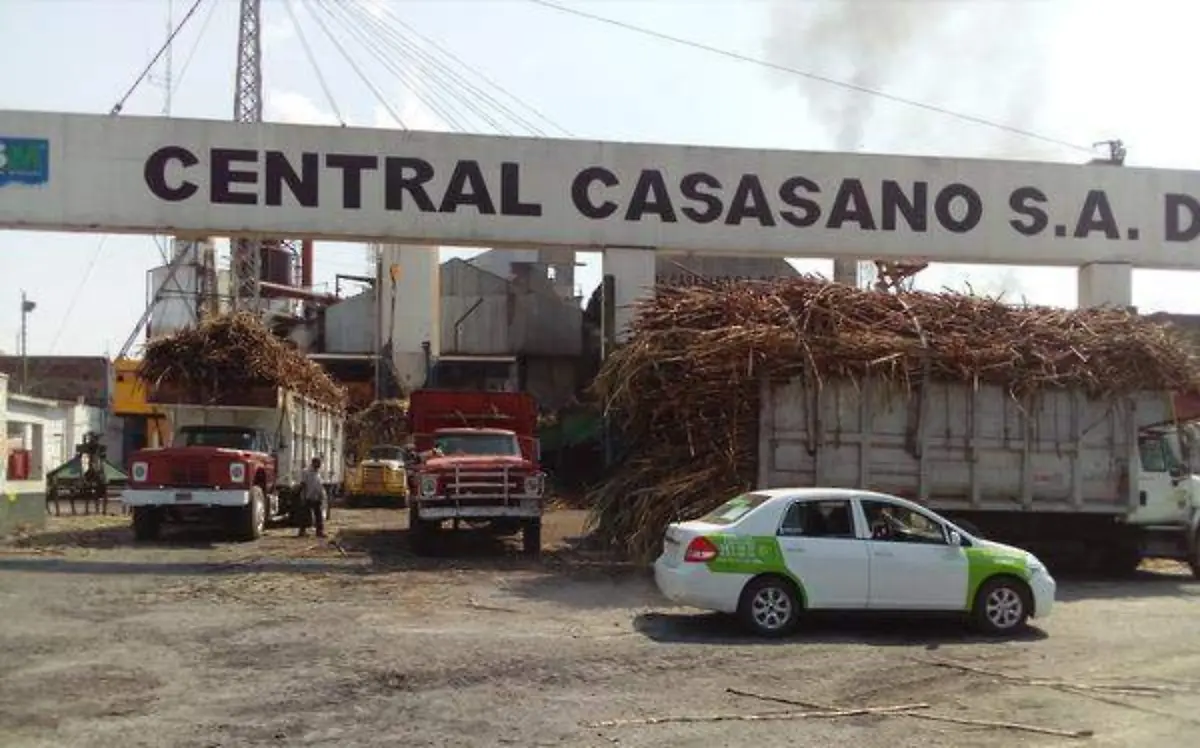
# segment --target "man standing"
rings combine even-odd
[[[315,526],[316,536],[322,538],[326,536],[324,524],[325,516],[324,508],[327,500],[325,489],[321,481],[320,473],[321,461],[319,457],[314,457],[311,461],[310,468],[303,473],[300,493],[300,528],[297,536],[304,537],[310,524]]]

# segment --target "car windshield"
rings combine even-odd
[[[762,504],[768,499],[765,495],[751,493],[741,495],[726,502],[719,507],[700,518],[700,522],[716,525],[728,525],[738,521],[747,514]]]
[[[181,430],[177,442],[183,446],[212,447],[245,450],[253,450],[255,443],[255,432],[249,429],[230,427],[189,427]]]
[[[391,446],[378,446],[372,448],[367,452],[366,459],[371,460],[379,460],[402,461],[404,458],[403,448]]]
[[[435,445],[444,455],[517,456],[521,454],[519,444],[515,435],[511,434],[483,433],[451,433],[437,435]]]

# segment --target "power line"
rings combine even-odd
[[[50,344],[49,353],[53,354],[77,303],[97,263],[103,248],[110,237],[106,235],[99,240],[93,252],[91,258],[77,287],[71,298],[69,305]]]
[[[485,106],[480,106],[476,100],[483,98],[477,88],[473,90],[471,84],[424,51],[357,4],[342,8],[358,16],[359,25],[374,31],[381,44],[388,47],[399,57],[420,73],[415,84],[411,83],[406,85],[414,95],[432,108],[432,102],[422,96],[422,90],[429,86],[426,92],[430,98],[438,98],[444,105],[458,110],[460,104],[501,134],[509,135],[512,131],[490,114]],[[453,125],[460,131],[468,131],[468,127],[460,121]],[[394,67],[387,60],[384,64],[399,75],[402,71]],[[427,60],[432,60],[432,68],[427,64]],[[461,89],[456,91],[456,82]]]
[[[180,85],[188,70],[193,60],[200,47],[207,29],[214,16],[217,9],[221,4],[213,1],[202,23],[192,47],[180,70],[175,80],[176,87]]]
[[[170,47],[178,33],[184,28],[200,6],[206,0],[195,0],[192,6],[145,68],[122,97],[117,102],[110,111],[110,115],[114,116],[120,114],[125,104],[138,87],[149,74],[162,56]]]
[[[911,99],[852,83],[838,80],[818,74],[683,38],[558,4],[549,0],[527,0],[527,2],[563,13],[605,24],[647,36],[704,51],[731,59],[799,76],[830,85],[854,91],[972,123],[1000,130],[1087,153],[1093,153],[1093,149],[1088,147],[972,115],[959,112],[943,107]]]
[[[310,14],[321,28],[323,32],[350,66],[356,74],[371,91],[379,102],[395,120],[404,131],[409,129],[400,116],[387,101],[361,69],[336,37],[332,33],[318,14],[309,7]]]
[[[284,5],[310,64],[314,71],[329,104],[342,127],[346,127],[346,123],[318,64],[310,46],[305,36],[293,9],[292,0],[284,0]]]
[[[569,137],[573,137],[572,133],[568,130],[549,118],[537,109],[513,94],[475,68],[466,63],[449,50],[430,37],[423,35],[416,29],[402,20],[388,5],[381,5],[382,11],[392,22],[406,30],[415,37],[439,52],[462,68],[528,111],[541,120]]]

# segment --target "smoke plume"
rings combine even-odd
[[[1057,3],[1011,0],[776,0],[772,8],[766,54],[770,61],[858,86],[912,99],[1036,132],[1039,106],[1044,96],[1042,71],[1060,12]],[[1048,147],[1033,140],[820,81],[781,73],[772,75],[780,85],[797,87],[814,119],[828,132],[835,149],[983,156],[1046,157]]]

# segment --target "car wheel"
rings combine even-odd
[[[746,626],[756,634],[768,637],[780,637],[791,633],[799,623],[801,608],[800,598],[793,584],[784,578],[775,576],[766,576],[754,579],[744,589],[739,607],[739,614]]]
[[[1031,611],[1031,602],[1028,588],[1022,583],[1012,578],[1000,577],[989,580],[982,585],[976,595],[973,608],[974,623],[979,630],[990,635],[1011,635],[1024,629]]]

